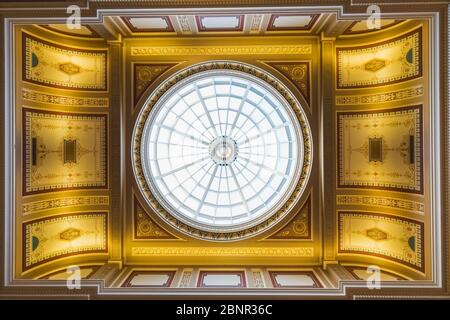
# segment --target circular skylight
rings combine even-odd
[[[281,208],[295,188],[301,172],[304,159],[304,146],[302,133],[296,116],[285,99],[270,85],[256,76],[234,70],[208,70],[190,75],[170,86],[149,111],[142,129],[140,141],[140,162],[146,184],[155,198],[170,215],[188,226],[211,232],[234,232],[252,227],[266,220]]]

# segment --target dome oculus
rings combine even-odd
[[[219,240],[247,237],[265,230],[269,225],[267,220],[288,210],[280,210],[293,195],[299,196],[299,187],[304,187],[305,169],[309,169],[310,141],[305,145],[305,128],[309,139],[309,127],[300,108],[295,112],[282,94],[267,82],[267,78],[262,78],[243,69],[253,67],[236,63],[222,63],[236,68],[224,68],[221,62],[192,66],[184,78],[172,83],[170,79],[156,91],[163,92],[156,101],[151,95],[141,112],[134,133],[134,168],[141,188],[149,204],[170,223],[182,226],[181,230],[196,237]],[[268,76],[264,71],[255,68],[261,75]],[[302,117],[299,123],[298,114]]]

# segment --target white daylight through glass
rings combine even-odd
[[[284,98],[269,84],[244,72],[221,70],[213,70],[192,75],[170,88],[155,105],[145,125],[141,142],[141,151],[144,175],[154,195],[167,211],[182,221],[192,226],[214,231],[243,229],[261,222],[280,208],[292,192],[303,160],[303,143],[297,119]]]

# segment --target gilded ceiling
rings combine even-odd
[[[102,283],[100,291],[121,295],[122,290],[144,296],[179,294],[204,294],[212,289],[234,289],[238,296],[250,288],[281,296],[288,288],[303,296],[312,290],[339,298],[370,294],[357,286],[368,279],[367,266],[378,266],[386,295],[397,295],[395,285],[408,294],[445,295],[448,236],[448,200],[443,185],[448,177],[448,130],[445,80],[448,75],[442,63],[448,31],[434,13],[448,10],[440,5],[413,8],[422,12],[411,19],[405,13],[412,9],[400,4],[381,8],[390,12],[375,31],[358,13],[365,8],[346,6],[289,7],[222,8],[151,9],[131,1],[128,10],[93,0],[89,9],[83,8],[80,28],[68,28],[61,10],[46,8],[33,17],[31,8],[25,10],[26,20],[16,21],[17,11],[4,11],[10,16],[5,41],[5,112],[2,122],[4,130],[5,195],[2,201],[6,213],[2,224],[7,231],[3,247],[5,287],[22,282],[33,289],[37,280],[64,286],[67,268],[79,267],[80,278],[93,284],[86,292]]]

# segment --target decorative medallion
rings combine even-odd
[[[308,104],[309,105],[311,104],[310,97],[310,66],[309,62],[267,62],[267,64],[276,69],[291,81],[296,87],[300,92]]]
[[[146,89],[160,76],[165,72],[176,64],[174,63],[154,63],[142,64],[134,64],[134,101],[135,105],[139,100]]]
[[[135,237],[136,239],[159,240],[179,240],[179,239],[163,229],[158,225],[142,207],[137,199],[135,197],[134,202],[134,209]]]

